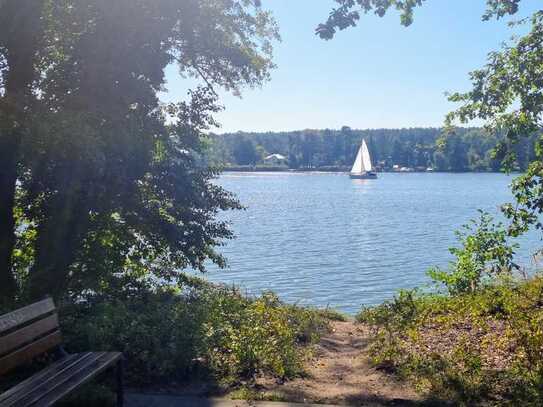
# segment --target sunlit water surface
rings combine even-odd
[[[426,285],[429,280],[425,272],[432,266],[446,267],[451,258],[448,248],[456,243],[454,230],[477,215],[478,207],[498,215],[498,205],[510,200],[509,185],[513,177],[501,174],[389,173],[379,174],[378,180],[351,180],[346,174],[296,173],[225,173],[216,182],[236,194],[246,210],[226,214],[237,237],[219,249],[229,261],[229,268],[223,271],[211,266],[206,278],[212,281],[238,285],[251,294],[273,289],[283,300],[301,304],[332,307],[353,314],[363,305],[373,305],[391,297],[398,289]],[[519,250],[518,261],[527,267],[535,267],[530,254],[540,245],[539,236],[535,233],[522,240],[523,248]]]

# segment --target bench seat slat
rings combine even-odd
[[[0,337],[0,355],[3,355],[43,335],[44,334],[53,330],[59,326],[58,316],[56,313],[52,315],[37,321],[23,328],[13,332],[3,337]]]
[[[36,356],[44,353],[60,344],[62,340],[60,332],[58,330],[12,353],[0,358],[0,375],[23,363],[32,359]]]
[[[43,379],[35,382],[32,387],[27,388],[15,397],[11,397],[8,401],[4,403],[6,407],[13,406],[21,406],[32,405],[33,403],[38,401],[46,395],[53,389],[59,386],[67,378],[88,366],[92,365],[101,356],[102,352],[89,352],[82,354],[78,354],[75,361],[60,371],[53,375],[48,375]]]
[[[29,305],[6,314],[0,316],[0,334],[32,320],[55,310],[55,306],[53,301],[50,297],[43,300]]]
[[[15,406],[19,407],[32,406],[50,406],[76,388],[109,367],[120,359],[121,354],[117,352],[89,352],[89,353],[70,355],[64,359],[71,358],[70,362],[62,369],[56,369],[52,366],[41,373],[38,380],[31,378],[17,386],[19,388],[8,399],[0,402],[2,406]]]
[[[0,406],[7,400],[23,389],[33,388],[37,382],[44,380],[46,377],[50,377],[61,371],[75,361],[82,354],[71,354],[54,363],[45,369],[41,370],[32,376],[12,387],[0,395]]]
[[[113,365],[121,358],[121,353],[115,352],[109,352],[102,355],[96,363],[83,370],[79,371],[76,375],[72,376],[59,387],[41,399],[35,404],[32,405],[35,407],[48,407],[53,405],[64,397],[83,384],[89,381],[99,374]]]

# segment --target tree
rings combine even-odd
[[[452,134],[444,140],[444,146],[442,147],[445,151],[448,157],[449,165],[449,170],[456,172],[462,172],[468,170],[468,147],[464,142],[461,137],[455,134]]]
[[[16,242],[23,238],[21,231],[33,230],[32,259],[29,268],[17,271],[26,293],[33,298],[49,293],[59,296],[70,290],[99,289],[115,276],[130,274],[139,277],[176,278],[184,267],[203,269],[207,257],[221,265],[225,262],[213,249],[223,239],[231,236],[226,224],[214,218],[218,211],[238,207],[232,196],[209,181],[217,172],[205,167],[199,158],[205,147],[201,135],[214,123],[212,115],[218,111],[214,87],[222,87],[237,93],[245,86],[257,85],[268,79],[271,67],[271,41],[278,36],[275,25],[269,13],[261,9],[258,1],[164,0],[120,0],[114,3],[104,0],[44,0],[41,7],[18,8],[19,1],[0,1],[0,15],[8,22],[21,15],[40,19],[42,29],[35,42],[25,40],[25,34],[9,29],[0,36],[0,47],[3,65],[0,95],[1,144],[11,140],[9,130],[18,124],[19,148],[10,147],[16,173],[16,187],[0,191],[3,200],[16,203],[11,213],[17,214],[20,228],[2,224],[0,234]],[[190,91],[188,101],[161,108],[156,93],[164,87],[164,68],[176,63],[181,74],[201,77],[206,87]],[[34,59],[24,67],[31,67],[26,92],[25,121],[17,120],[9,110],[13,92],[9,86],[13,72],[24,72],[11,57],[19,48],[28,49]],[[13,253],[5,244],[0,247],[7,266],[0,269],[3,279],[14,279]],[[13,295],[11,288],[3,295]]]
[[[449,163],[447,158],[443,152],[439,151],[435,151],[433,155],[434,167],[436,170],[441,171],[447,171],[449,168]]]
[[[398,165],[403,166],[408,165],[407,150],[404,145],[399,141],[401,140],[395,140],[392,147],[391,157],[394,165]]]
[[[465,93],[456,93],[450,96],[450,100],[462,104],[460,108],[448,115],[447,124],[452,126],[456,119],[462,123],[478,118],[486,120],[486,128],[490,131],[503,132],[505,136],[495,149],[494,156],[501,160],[506,170],[512,170],[519,156],[516,147],[527,139],[532,140],[534,155],[524,174],[513,181],[512,190],[516,203],[504,205],[503,212],[512,222],[509,232],[515,236],[527,231],[533,225],[543,231],[543,226],[540,217],[543,212],[543,135],[542,131],[543,95],[540,72],[543,65],[543,11],[537,11],[530,20],[532,28],[528,34],[504,46],[500,52],[490,52],[486,66],[470,74],[473,84],[473,90]]]
[[[290,134],[288,136],[288,157],[289,167],[291,168],[298,169],[300,165],[299,162],[298,155],[299,157],[299,143],[297,143],[297,140],[295,136],[296,135]],[[297,135],[298,132],[294,133]]]
[[[370,153],[374,164],[380,160],[381,158],[379,153],[376,147],[376,144],[373,137],[367,139],[367,141],[368,149]]]
[[[20,148],[25,132],[24,124],[28,116],[28,110],[33,101],[32,86],[38,75],[35,69],[37,51],[41,46],[43,26],[41,19],[42,2],[30,0],[2,0],[0,4],[0,298],[11,295],[15,289],[15,280],[11,271],[13,250],[15,245],[15,193],[20,155]]]
[[[237,164],[242,165],[254,165],[257,163],[259,156],[254,144],[251,140],[243,138],[237,144],[234,148],[233,153],[235,159]]]
[[[289,164],[292,169],[301,166],[352,166],[362,138],[366,140],[374,162],[385,160],[388,167],[396,163],[405,166],[432,166],[444,171],[467,171],[472,170],[485,171],[494,170],[497,160],[489,160],[489,154],[502,134],[487,133],[478,128],[459,128],[455,130],[456,135],[455,143],[445,143],[441,146],[436,146],[436,142],[442,133],[442,129],[432,129],[412,128],[412,129],[330,130],[332,129],[287,132],[245,133],[238,132],[227,134],[209,136],[210,149],[205,154],[206,161],[226,164],[234,162],[234,151],[239,148],[240,143],[248,140],[252,142],[256,149],[281,154],[289,158]],[[450,167],[448,162],[456,160],[455,168]],[[528,146],[520,145],[516,147],[529,151]],[[438,147],[443,148],[440,154],[434,154]],[[452,149],[456,144],[463,148]],[[454,159],[451,154],[457,154]]]
[[[360,19],[360,15],[372,12],[380,17],[382,17],[392,8],[397,10],[400,14],[401,25],[407,26],[412,25],[414,9],[423,5],[426,0],[334,0],[340,6],[332,10],[327,20],[316,27],[316,34],[323,39],[329,40],[333,38],[337,31],[356,26]],[[486,0],[487,10],[483,16],[483,20],[488,20],[494,17],[500,18],[506,15],[511,15],[517,13],[520,0]]]

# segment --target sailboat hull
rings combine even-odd
[[[353,179],[375,179],[377,178],[377,174],[373,172],[365,172],[363,173],[353,173],[349,174],[350,178]]]

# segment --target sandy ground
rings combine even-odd
[[[369,333],[365,327],[349,322],[334,322],[332,332],[324,336],[321,340],[312,359],[308,362],[307,369],[308,377],[296,379],[283,383],[277,383],[271,380],[259,379],[257,383],[257,390],[267,393],[274,394],[286,401],[297,402],[373,406],[393,405],[400,406],[418,404],[419,398],[413,389],[405,383],[401,383],[388,374],[377,370],[370,365],[367,350]]]

